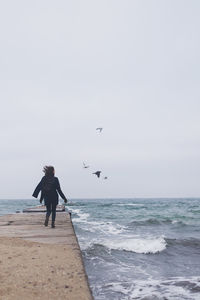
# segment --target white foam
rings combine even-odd
[[[183,277],[177,277],[172,279],[161,281],[163,280],[155,280],[150,278],[145,280],[134,280],[134,282],[115,282],[109,283],[104,286],[108,289],[122,294],[121,300],[134,299],[162,299],[177,300],[184,299],[199,300],[199,293],[193,293],[185,286],[180,286],[176,284],[182,281],[188,281],[194,284],[198,287],[200,286],[199,279],[198,277],[185,278]]]
[[[94,241],[88,241],[87,239],[81,238],[79,236],[79,243],[81,250],[87,250],[88,248],[92,248],[93,244]]]
[[[107,284],[106,286],[107,288],[119,293],[123,294],[124,295],[128,295],[129,293],[129,289],[126,288],[128,287],[124,287],[122,283],[118,282],[114,282],[111,284]]]
[[[111,222],[106,222],[108,223],[93,221],[88,221],[88,217],[90,217],[86,214],[82,214],[79,218],[73,218],[73,222],[78,223],[82,223],[82,230],[83,229],[85,229],[90,232],[99,234],[110,235],[117,235],[125,231],[125,227],[122,226],[118,224],[114,224]],[[84,228],[83,226],[84,224],[85,226]]]
[[[108,222],[104,223],[99,223],[98,225],[98,229],[104,233],[104,234],[108,234],[117,235],[121,233],[125,230],[124,227],[118,224],[114,224],[111,222]]]
[[[81,212],[81,210],[76,208],[77,209],[70,207],[70,211],[71,211],[76,214],[79,215]]]
[[[175,224],[179,222],[176,220],[172,220],[172,224]]]
[[[80,217],[76,218],[73,218],[73,222],[80,223],[88,223],[87,220],[90,215],[89,213],[82,213],[77,215]]]
[[[89,213],[84,213],[79,209],[73,209],[72,212],[76,214],[79,217],[73,217],[73,222],[76,223],[82,223],[82,226],[84,223],[87,227],[87,231],[94,232],[102,232],[102,233],[107,235],[108,234],[117,235],[125,231],[125,227],[121,225],[112,223],[113,222],[102,222],[92,221],[89,219],[90,215]]]
[[[164,238],[163,237],[155,238],[125,238],[121,239],[113,239],[105,240],[103,241],[103,245],[110,249],[119,250],[124,250],[144,254],[153,253],[157,253],[163,251],[166,247],[166,242]]]
[[[181,277],[183,278],[176,278],[169,280],[156,280],[150,279],[145,281],[145,285],[143,281],[136,281],[133,287],[133,284],[132,286],[131,293],[129,293],[131,299],[136,299],[145,297],[145,298],[149,295],[151,295],[157,297],[156,299],[164,299],[164,297],[170,300],[188,299],[195,300],[199,300],[199,295],[193,293],[192,294],[190,290],[188,290],[186,286],[177,286],[176,282],[177,283],[183,281],[188,281],[193,282],[198,286],[199,286],[198,279],[195,277],[188,279],[189,278],[185,278]]]
[[[73,217],[73,216],[72,214],[73,222],[76,223],[87,223],[87,220],[90,215],[89,213],[83,213],[81,209],[78,209],[70,208],[71,211],[77,215],[77,217]]]

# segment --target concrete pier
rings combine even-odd
[[[52,300],[56,298],[59,300],[65,299],[70,300],[92,300],[93,298],[88,284],[88,280],[85,271],[79,246],[69,214],[65,212],[61,212],[57,213],[56,222],[56,228],[47,227],[43,226],[45,215],[44,213],[38,213],[29,212],[2,216],[0,219],[0,300],[33,299]]]

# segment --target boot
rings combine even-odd
[[[45,226],[48,226],[49,217],[47,215],[44,223]]]
[[[51,227],[54,228],[55,228],[55,222],[52,221]]]

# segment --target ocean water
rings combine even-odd
[[[150,300],[200,299],[200,199],[101,199],[97,200],[77,200],[70,203],[69,208],[72,212],[72,218],[82,251],[90,284],[95,300],[129,300],[133,299]]]
[[[91,200],[83,199],[70,200],[67,206],[72,213],[72,219],[82,252],[84,261],[90,284],[95,300],[129,300],[133,299],[150,300],[200,300],[200,199],[95,199]],[[39,202],[33,200],[0,200],[0,215],[12,213],[28,206],[33,206]]]

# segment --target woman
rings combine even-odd
[[[43,198],[44,200],[47,211],[46,213],[46,217],[44,225],[48,227],[49,218],[52,212],[52,222],[51,227],[55,229],[56,208],[56,207],[58,203],[58,193],[64,201],[67,204],[67,200],[65,196],[61,190],[58,178],[53,175],[55,175],[55,171],[53,166],[45,166],[43,170],[45,174],[45,175],[37,186],[32,196],[36,198],[37,198],[40,191],[41,191],[40,203],[42,203]]]

